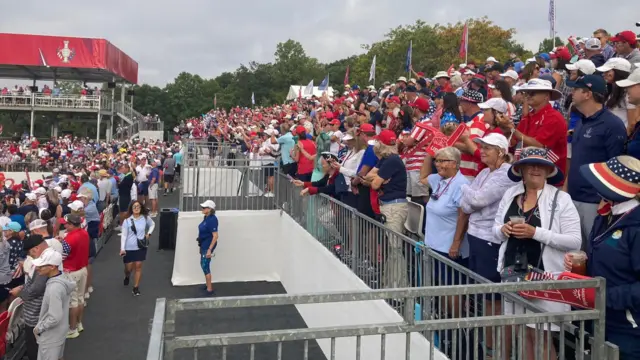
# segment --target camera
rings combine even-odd
[[[526,251],[522,251],[520,248],[516,254],[515,253],[514,266],[514,270],[517,272],[526,272],[528,269],[528,259]]]

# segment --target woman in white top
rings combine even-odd
[[[344,135],[342,139],[348,150],[341,162],[342,163],[332,162],[331,165],[335,168],[339,169],[340,176],[344,178],[346,185],[341,192],[337,193],[340,200],[349,206],[357,209],[357,195],[353,193],[351,185],[351,180],[357,173],[358,168],[366,148],[367,148],[367,143],[358,136],[355,136],[355,129],[351,129]],[[340,189],[336,188],[336,192]]]
[[[552,161],[547,158],[547,149],[528,147],[522,150],[521,157],[511,168],[508,174],[512,180],[521,182],[507,190],[501,201],[494,221],[493,230],[494,236],[501,241],[497,270],[502,274],[505,282],[507,273],[523,276],[527,273],[527,266],[531,266],[555,275],[564,271],[564,254],[568,251],[580,249],[582,242],[580,222],[578,213],[569,195],[554,186],[565,178]],[[531,323],[525,334],[525,347],[526,359],[534,359],[536,342],[535,325]],[[570,306],[560,303],[541,300],[530,301],[548,312],[559,312],[570,311]],[[522,307],[506,301],[502,307],[505,314],[523,313]],[[543,354],[551,353],[550,359],[556,359],[555,347],[547,341],[547,334],[543,334],[544,344]],[[511,350],[511,330],[507,330],[505,342],[508,357]],[[547,331],[560,331],[557,325],[551,325],[551,330],[546,323],[543,327]]]
[[[603,73],[603,77],[607,83],[608,91],[608,96],[606,100],[605,105],[612,113],[620,118],[629,132],[634,130],[637,111],[636,106],[629,102],[626,89],[618,86],[615,82],[627,79],[631,72],[632,65],[627,59],[621,58],[611,58],[603,65],[596,69]],[[634,122],[629,126],[629,118]]]
[[[270,128],[265,131],[265,136],[258,152],[267,182],[267,188],[264,194],[265,197],[274,197],[275,167],[276,156],[279,150],[279,143],[273,144],[269,139],[273,134],[277,135],[277,130]]]
[[[129,285],[131,273],[135,271],[133,291],[134,296],[140,296],[139,285],[142,273],[142,264],[146,259],[147,249],[150,237],[156,225],[148,215],[148,210],[137,200],[130,204],[128,213],[132,215],[125,220],[122,225],[120,256],[123,257],[123,262],[125,266],[125,275],[123,283],[125,287]]]

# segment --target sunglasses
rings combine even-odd
[[[440,164],[448,162],[453,162],[456,160],[441,159],[437,159],[433,161],[437,164]]]

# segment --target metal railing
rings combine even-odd
[[[411,334],[419,333],[429,341],[429,359],[433,359],[437,348],[444,343],[438,333],[451,332],[450,344],[453,349],[449,355],[450,359],[486,359],[481,352],[480,332],[491,327],[496,335],[494,359],[524,359],[539,360],[548,358],[548,354],[544,354],[541,345],[532,350],[526,347],[523,334],[532,335],[541,342],[552,343],[551,333],[543,329],[554,324],[579,323],[579,339],[584,339],[586,322],[593,321],[594,328],[598,329],[592,351],[594,359],[610,359],[604,346],[604,318],[605,284],[602,278],[588,280],[535,282],[434,286],[429,287],[318,293],[308,294],[249,296],[196,299],[157,300],[147,360],[174,360],[177,349],[189,349],[192,354],[191,358],[215,358],[225,360],[233,356],[232,352],[249,349],[250,359],[254,359],[258,347],[264,344],[275,345],[277,351],[266,351],[265,346],[260,349],[261,358],[282,359],[283,348],[292,342],[304,341],[303,351],[296,358],[308,359],[309,342],[314,340],[329,339],[331,344],[330,359],[334,360],[336,353],[336,341],[347,338],[355,339],[356,346],[352,359],[359,359],[363,337],[377,336],[380,341],[380,359],[410,358],[411,348]],[[526,290],[569,289],[575,288],[596,288],[596,309],[550,313],[530,313],[518,315],[485,315],[468,311],[464,317],[419,320],[407,315],[404,321],[372,324],[262,331],[229,334],[175,335],[180,312],[186,311],[249,307],[264,307],[286,305],[301,305],[383,300],[392,301],[417,302],[421,299],[440,300],[455,297],[482,297],[488,294],[509,293]],[[406,338],[404,354],[385,354],[386,336],[392,334],[404,334]],[[562,335],[559,339],[559,359],[566,359],[564,351],[565,339]],[[211,353],[203,354],[203,348],[213,348]],[[579,340],[579,350],[585,349],[585,343]],[[534,357],[527,357],[524,351],[533,351]],[[577,352],[577,359],[584,359],[583,352]],[[513,350],[507,355],[507,349]]]
[[[31,172],[35,172],[43,170],[48,170],[50,166],[44,165],[44,166],[39,162],[24,162],[0,162],[0,171],[9,172],[22,172],[26,170]]]
[[[26,95],[4,95],[0,96],[0,106],[8,107],[25,108],[35,108],[84,109],[99,110],[101,105],[101,96],[97,95],[60,95],[56,96],[37,93],[36,94]]]
[[[202,347],[219,346],[216,358],[224,359],[230,345],[247,345],[252,353],[260,343],[275,343],[280,355],[283,342],[303,340],[307,349],[309,340],[330,339],[333,345],[336,338],[370,335],[380,335],[382,344],[386,334],[419,332],[429,340],[432,352],[435,347],[452,359],[483,359],[490,354],[495,359],[543,359],[543,352],[551,352],[552,347],[542,344],[552,344],[559,359],[618,359],[618,347],[604,341],[605,291],[603,278],[584,281],[554,281],[495,284],[406,236],[391,230],[327,195],[305,196],[283,174],[275,173],[273,196],[266,208],[281,208],[320,242],[374,291],[359,291],[335,294],[286,295],[208,299],[158,300],[155,316],[167,315],[163,321],[154,318],[148,359],[170,359],[175,349],[193,348],[193,354],[188,358],[196,358]],[[303,329],[233,334],[174,336],[176,310],[217,309],[233,306],[259,306],[368,300],[384,299],[406,319],[403,323],[368,325],[335,328]],[[248,193],[240,191],[225,197],[203,196],[201,188],[194,184],[195,173],[204,173],[205,184],[217,183],[216,189],[237,189],[235,181],[215,181],[226,177],[226,171],[251,171],[251,160],[241,153],[230,159],[231,147],[223,144],[214,149],[210,143],[188,141],[185,156],[181,210],[194,210],[193,206],[209,198],[214,199],[219,209],[259,209],[247,199]],[[540,306],[517,295],[518,290],[552,290],[585,288],[596,288],[597,297],[595,309],[556,313],[545,312]],[[525,340],[533,338],[536,348],[530,358],[525,353]],[[543,331],[544,328],[555,328],[556,332]],[[584,330],[592,325],[591,335]],[[396,353],[389,358],[399,358]]]
[[[134,118],[140,119],[144,116],[134,109],[129,103],[120,101],[116,101],[113,106],[116,113],[125,120],[130,123],[135,123]]]
[[[139,124],[139,129],[142,131],[164,131],[164,123],[161,121],[153,121],[136,120]]]

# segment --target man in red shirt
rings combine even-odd
[[[295,134],[298,138],[296,146],[296,153],[294,157],[298,163],[297,178],[303,182],[310,181],[315,166],[316,144],[311,140],[307,139],[306,128],[299,124],[295,129]]]
[[[76,338],[83,330],[82,322],[84,307],[84,289],[86,288],[87,276],[87,270],[89,255],[89,247],[90,241],[88,232],[81,228],[82,220],[80,216],[73,214],[68,214],[59,222],[63,223],[67,232],[65,238],[66,243],[68,244],[70,249],[68,255],[63,261],[63,267],[69,278],[77,284],[70,297],[69,324],[70,328],[68,333],[67,338]]]
[[[553,88],[549,80],[533,79],[518,90],[525,93],[527,103],[533,110],[521,120],[516,129],[511,121],[500,125],[504,130],[507,137],[512,133],[512,143],[522,142],[522,147],[536,147],[548,149],[548,156],[565,175],[567,164],[567,124],[562,114],[553,108],[549,101],[559,100],[562,95],[559,91]],[[520,152],[516,150],[516,158]],[[563,182],[557,185],[562,186]]]

